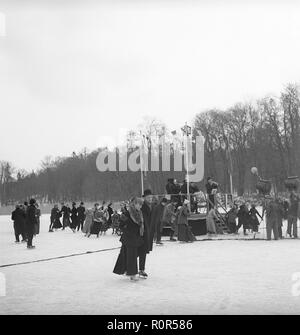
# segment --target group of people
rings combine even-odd
[[[122,234],[120,239],[122,246],[113,272],[120,275],[126,274],[132,280],[138,280],[139,278],[147,278],[149,274],[145,273],[146,255],[152,251],[153,247],[153,242],[156,241],[156,245],[163,245],[161,238],[164,226],[171,229],[170,241],[176,241],[175,234],[181,242],[193,242],[195,239],[188,224],[188,218],[190,215],[189,202],[186,198],[179,207],[177,196],[171,197],[170,204],[166,198],[163,198],[157,203],[150,190],[145,190],[142,198],[135,197],[130,200],[128,206],[123,206],[120,218],[120,225]]]
[[[266,231],[267,239],[270,240],[273,232],[274,240],[282,239],[284,238],[282,229],[284,220],[287,220],[287,230],[286,234],[291,238],[298,238],[297,223],[300,208],[299,205],[300,197],[293,191],[289,194],[289,199],[280,196],[274,197],[267,195],[262,199],[261,204],[263,209],[261,215],[258,211],[255,203],[250,204],[246,202],[240,204],[234,203],[226,215],[226,221],[229,234],[237,234],[241,227],[245,236],[250,231],[255,233],[259,233],[259,226],[265,215],[266,221]],[[219,219],[216,212],[216,208],[214,206],[210,208],[207,217],[207,230],[209,234],[218,234],[220,232],[216,223]]]
[[[75,233],[77,231],[81,231],[85,233],[85,236],[89,237],[93,234],[96,234],[98,238],[99,235],[107,230],[111,226],[114,212],[112,208],[112,203],[109,203],[106,207],[104,201],[101,206],[98,202],[95,204],[93,209],[86,209],[83,202],[80,203],[78,207],[77,207],[75,202],[73,202],[71,209],[68,204],[62,203],[60,210],[56,203],[51,211],[50,220],[49,232],[53,232],[54,230],[61,229],[63,230],[68,227]]]
[[[35,199],[30,199],[29,203],[24,201],[24,204],[17,204],[15,209],[12,213],[11,218],[14,224],[15,242],[16,243],[24,242],[23,243],[27,242],[27,249],[33,249],[36,247],[32,245],[33,237],[39,234],[40,228],[40,220],[41,212],[38,204]],[[21,236],[21,241],[19,240]]]

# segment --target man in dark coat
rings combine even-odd
[[[150,241],[150,228],[151,224],[152,204],[152,194],[151,190],[148,189],[144,191],[143,199],[144,197],[144,202],[141,209],[143,216],[144,222],[144,226],[143,245],[139,247],[138,251],[139,259],[139,275],[142,277],[147,278],[148,275],[146,274],[145,270],[146,256],[152,249]]]
[[[16,209],[12,212],[11,218],[14,222],[14,229],[16,241],[14,242],[18,243],[20,242],[19,237],[21,234],[22,238],[22,242],[25,242],[26,238],[25,237],[24,231],[25,219],[25,214],[24,210],[19,206],[21,205],[16,205]]]
[[[70,227],[74,233],[75,233],[78,223],[78,216],[77,216],[78,214],[76,204],[75,202],[72,203],[71,216],[71,222]]]
[[[84,204],[85,203],[81,202],[79,207],[77,208],[78,218],[77,230],[78,232],[80,228],[82,230],[84,222],[86,217]]]
[[[166,186],[166,190],[167,194],[176,195],[174,194],[179,194],[180,190],[180,186],[177,184],[176,184],[174,179],[173,178],[169,178],[167,183]]]
[[[36,247],[32,245],[33,236],[35,231],[35,225],[37,224],[36,209],[35,203],[36,203],[35,199],[30,199],[29,205],[27,209],[26,216],[26,220],[27,240],[27,247],[28,249],[32,249]]]
[[[163,227],[163,223],[162,222],[165,205],[167,204],[167,199],[163,198],[160,203],[156,205],[153,209],[151,217],[150,234],[150,251],[152,251],[153,245],[154,236],[156,235],[156,244],[158,245],[162,245],[161,238],[162,231]]]

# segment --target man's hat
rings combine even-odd
[[[144,192],[143,197],[145,197],[149,195],[152,195],[152,193],[150,189],[146,189]]]
[[[33,198],[31,199],[30,199],[29,203],[30,205],[34,205],[36,202],[37,201]]]

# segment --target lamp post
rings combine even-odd
[[[191,127],[186,124],[188,123],[185,123],[185,126],[181,128],[182,131],[185,138],[185,150],[186,168],[186,173],[187,191],[187,198],[190,203],[189,181],[189,165],[188,140],[190,134],[191,136]],[[190,208],[190,204],[189,202],[189,206]]]

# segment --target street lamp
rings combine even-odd
[[[186,124],[188,123],[185,123],[185,126],[180,129],[182,130],[184,137],[185,135],[185,149],[186,167],[186,173],[187,191],[187,195],[188,201],[190,202],[189,182],[189,164],[188,147],[188,139],[191,134],[191,127]],[[189,203],[189,207],[190,207],[190,203]]]

